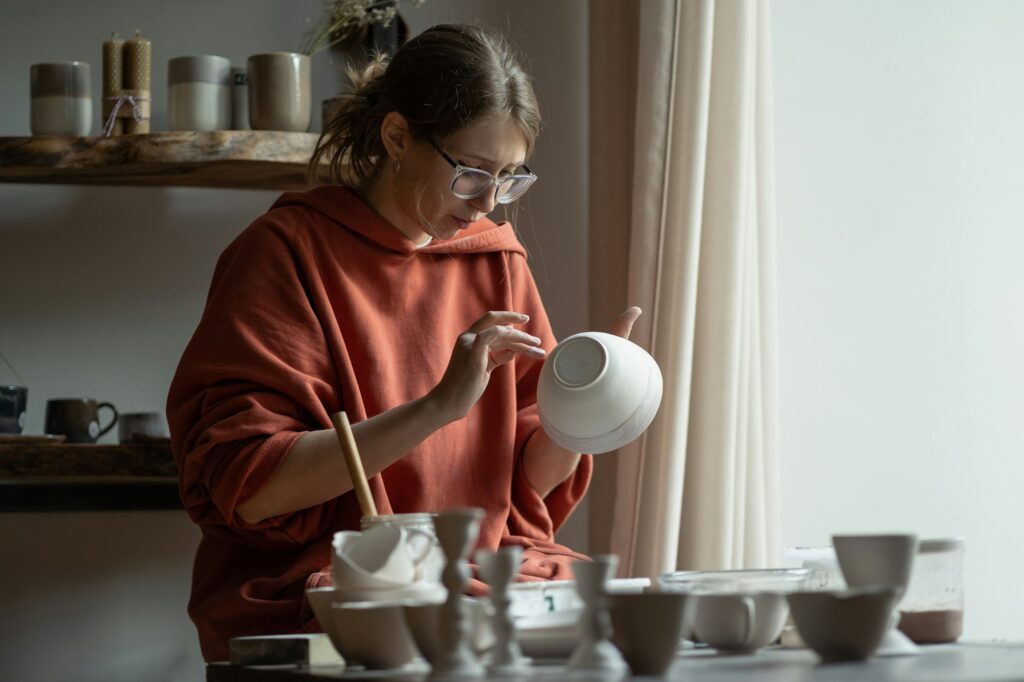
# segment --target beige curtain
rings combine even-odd
[[[649,576],[676,569],[731,568],[778,565],[779,486],[776,427],[775,262],[772,172],[771,77],[768,0],[643,0],[639,3],[599,0],[590,4],[590,285],[592,327],[601,328],[629,303],[646,311],[634,329],[633,340],[653,353],[665,376],[664,400],[656,420],[641,440],[598,460],[590,498],[590,551],[620,554],[620,575]]]

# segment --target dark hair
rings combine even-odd
[[[310,173],[314,178],[321,160],[328,159],[331,182],[360,186],[378,178],[387,160],[380,130],[385,114],[395,110],[405,118],[415,139],[441,142],[465,126],[485,116],[494,116],[515,122],[523,132],[529,153],[539,132],[540,114],[531,80],[506,40],[494,30],[472,25],[448,24],[432,27],[415,37],[399,49],[389,62],[384,56],[377,56],[361,70],[350,69],[348,73],[353,88],[343,98],[332,119],[325,124],[309,166]]]

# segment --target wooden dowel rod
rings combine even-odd
[[[377,510],[372,496],[354,437],[346,413],[343,411],[333,414],[331,418],[333,423],[362,512],[363,516],[377,516]]]

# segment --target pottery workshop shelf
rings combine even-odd
[[[109,137],[0,137],[0,182],[49,184],[216,187],[221,188],[290,190],[303,189],[310,185],[306,178],[307,163],[316,145],[319,134],[265,131],[218,131],[214,132],[167,132]]]
[[[0,512],[38,511],[135,510],[180,509],[177,475],[169,445],[162,443],[135,443],[123,445],[34,444],[0,444]]]

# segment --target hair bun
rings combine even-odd
[[[346,76],[351,88],[350,95],[372,102],[378,99],[382,92],[383,77],[386,71],[388,63],[388,58],[387,54],[378,53],[367,63],[360,68],[349,66],[346,70]]]

